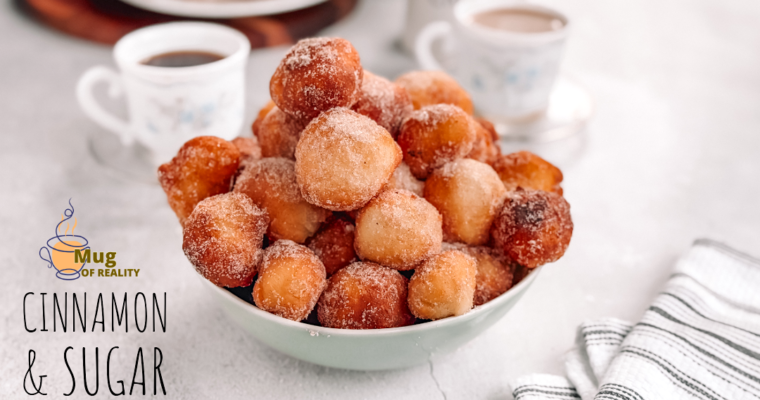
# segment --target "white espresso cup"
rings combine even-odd
[[[154,163],[159,164],[170,160],[184,142],[196,136],[211,135],[230,140],[238,135],[244,123],[244,72],[250,50],[249,40],[239,31],[222,25],[198,22],[175,22],[154,25],[131,32],[118,41],[113,52],[120,73],[103,66],[95,66],[86,71],[78,82],[77,97],[81,107],[88,116],[104,128],[116,134],[125,146],[137,141],[151,152]],[[146,66],[145,61],[153,57],[175,52],[202,52],[215,54],[223,58],[205,64],[181,67]],[[110,97],[125,96],[129,117],[127,122],[107,112],[96,102],[92,87],[100,82],[108,83]]]
[[[568,19],[557,11],[533,4],[511,0],[470,0],[458,2],[455,6],[453,22],[440,21],[432,23],[422,30],[416,40],[415,49],[417,60],[423,69],[444,70],[451,74],[471,95],[477,112],[496,123],[522,122],[540,115],[547,107],[552,88],[558,74],[568,27]],[[490,27],[475,22],[474,16],[481,13],[507,9],[529,11],[552,17],[562,24],[557,29],[540,32],[521,32]],[[443,38],[440,63],[432,51],[434,42]]]

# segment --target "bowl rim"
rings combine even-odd
[[[502,304],[507,302],[515,296],[525,291],[536,278],[543,266],[539,266],[517,284],[496,298],[480,306],[476,306],[467,313],[462,315],[418,324],[400,327],[375,329],[346,329],[332,328],[308,324],[300,321],[293,321],[265,311],[252,304],[245,301],[224,288],[219,287],[203,277],[197,274],[202,281],[213,290],[220,294],[254,315],[285,327],[304,330],[315,336],[319,335],[338,336],[364,337],[395,336],[436,329],[458,324],[488,313],[492,309],[499,308]]]

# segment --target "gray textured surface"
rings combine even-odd
[[[76,79],[89,65],[111,63],[109,48],[63,36],[18,15],[6,0],[0,7],[0,257],[4,287],[0,292],[0,396],[4,398],[25,398],[21,385],[27,365],[27,349],[37,350],[36,374],[47,374],[45,389],[55,399],[70,390],[70,380],[61,357],[66,346],[72,346],[78,380],[75,398],[85,398],[81,377],[81,347],[101,347],[100,396],[106,397],[104,355],[111,346],[121,346],[113,363],[112,379],[130,380],[136,348],[161,347],[165,357],[164,377],[171,398],[339,398],[492,399],[509,398],[508,379],[529,372],[561,373],[561,356],[572,344],[575,326],[584,319],[608,316],[636,320],[659,289],[676,257],[697,237],[711,237],[758,256],[760,252],[760,50],[760,7],[755,1],[580,1],[556,2],[575,22],[564,68],[593,91],[599,109],[585,136],[535,149],[561,165],[566,177],[565,188],[577,229],[565,258],[547,268],[520,304],[497,325],[454,354],[432,360],[432,364],[408,370],[370,373],[333,370],[299,362],[270,350],[227,320],[202,287],[180,250],[180,229],[159,187],[114,179],[87,155],[86,137],[103,133],[80,112],[73,97]],[[26,333],[23,328],[22,297],[27,291],[56,293],[168,292],[168,333]],[[36,253],[51,235],[68,198],[73,196],[79,222],[78,231],[89,238],[96,249],[118,252],[119,268],[142,268],[140,279],[85,280],[69,283],[55,279]],[[403,24],[404,1],[364,1],[351,18],[328,30],[354,42],[367,68],[392,78],[414,64],[396,51],[393,42]],[[254,52],[249,65],[249,121],[266,99],[268,79],[285,48]],[[39,304],[28,311],[30,321],[39,321]]]

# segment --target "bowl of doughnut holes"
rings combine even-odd
[[[516,303],[534,279],[539,266],[560,259],[569,244],[574,227],[561,187],[562,173],[553,165],[528,151],[502,155],[493,125],[475,116],[469,95],[447,74],[434,71],[411,71],[392,82],[363,69],[357,52],[348,41],[338,38],[315,38],[298,41],[280,63],[270,81],[271,102],[260,111],[252,127],[253,135],[228,141],[215,137],[197,137],[185,143],[173,160],[159,167],[158,178],[183,229],[183,252],[231,318],[264,343],[290,356],[329,367],[362,370],[401,368],[426,363],[431,355],[453,351],[493,325]]]

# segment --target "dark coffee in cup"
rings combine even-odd
[[[159,54],[142,61],[142,64],[146,65],[162,67],[185,67],[196,66],[210,63],[221,60],[224,56],[210,52],[200,51],[178,51],[174,52],[171,52]]]
[[[476,13],[471,16],[472,23],[494,29],[519,33],[535,33],[548,32],[561,29],[564,25],[563,21],[553,15],[536,10],[513,7],[508,8],[498,8]]]

